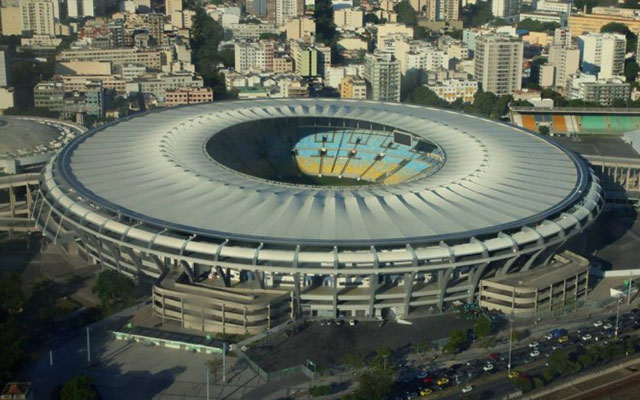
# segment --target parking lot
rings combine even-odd
[[[292,337],[286,338],[280,336],[275,338],[265,345],[253,348],[250,355],[266,370],[273,371],[299,364],[304,364],[307,359],[324,368],[334,367],[342,363],[345,353],[356,353],[366,358],[381,347],[387,346],[394,350],[419,342],[432,341],[446,337],[451,330],[471,328],[472,323],[461,318],[457,314],[453,314],[416,319],[412,321],[412,325],[402,325],[389,321],[379,328],[379,322],[360,322],[354,327],[345,322],[341,327],[333,323],[327,326],[321,325],[319,321],[310,322],[307,328]]]
[[[481,398],[489,398],[503,391],[515,390],[509,378],[516,379],[522,371],[530,374],[539,373],[547,364],[548,357],[558,348],[570,349],[576,346],[610,342],[616,338],[616,315],[597,320],[586,323],[580,329],[565,331],[551,332],[542,338],[537,338],[515,345],[511,353],[511,367],[512,375],[508,377],[509,352],[505,351],[492,353],[486,358],[463,362],[444,368],[417,368],[405,367],[400,370],[399,378],[391,398],[395,400],[419,398],[457,399],[466,397],[463,391],[467,387],[468,397],[476,396],[480,393]],[[640,330],[640,309],[633,312],[621,313],[618,324],[618,337],[623,337]]]

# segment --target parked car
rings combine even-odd
[[[607,329],[608,330],[613,328],[613,325],[611,323],[607,323],[603,325],[603,329]]]
[[[423,396],[427,396],[433,393],[433,390],[428,388],[427,388],[420,390],[420,395]]]
[[[569,337],[565,335],[565,336],[560,337],[558,340],[559,343],[565,343],[569,341]]]
[[[443,386],[449,383],[449,379],[446,377],[440,377],[436,382],[438,386]]]
[[[357,320],[353,319],[349,320],[349,325],[351,326],[355,326],[357,324]]]
[[[492,371],[494,369],[494,365],[490,363],[487,363],[483,368],[484,371],[487,372]]]
[[[592,339],[592,335],[587,333],[588,334],[583,335],[582,338],[583,341],[587,341]]]
[[[534,341],[530,343],[529,342],[529,347],[531,348],[535,348],[539,346],[539,342],[538,341]]]
[[[602,324],[604,324],[602,320],[597,320],[599,321],[595,321],[593,324],[594,327],[600,327],[604,325]]]
[[[462,393],[468,393],[472,391],[473,390],[473,386],[471,385],[469,385],[462,388]]]
[[[514,371],[516,370],[509,372],[508,375],[509,379],[515,379],[519,377],[520,373],[519,371]]]

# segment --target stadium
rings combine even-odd
[[[34,208],[36,223],[45,236],[105,268],[115,269],[136,279],[153,281],[153,313],[164,320],[178,320],[183,327],[215,332],[258,333],[297,315],[371,317],[406,316],[427,310],[440,310],[457,302],[476,302],[480,279],[542,270],[570,238],[580,234],[601,212],[603,201],[601,186],[587,164],[575,154],[538,135],[519,128],[458,113],[401,104],[325,99],[269,99],[257,101],[231,101],[173,108],[137,115],[94,129],[66,145],[44,169]]]

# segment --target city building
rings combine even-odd
[[[181,12],[183,9],[183,4],[182,0],[164,0],[165,8],[165,15],[169,16],[170,17],[176,12]]]
[[[340,94],[340,98],[349,99],[367,99],[367,91],[366,84],[365,80],[355,76],[346,76],[340,81],[339,88]]]
[[[376,54],[366,54],[364,66],[363,76],[368,85],[368,93],[367,97],[377,101],[400,102],[401,67],[400,62],[393,55],[386,53],[378,53]]]
[[[548,266],[535,270],[530,270],[482,280],[479,285],[479,306],[500,311],[506,315],[513,315],[517,317],[534,317],[538,315],[550,315],[553,311],[561,310],[570,305],[574,305],[579,301],[586,298],[589,290],[589,261],[569,251],[554,255]]]
[[[55,8],[53,0],[20,0],[20,5],[22,21],[22,31],[34,34],[55,36],[56,32],[55,25],[54,8]]]
[[[578,47],[580,50],[580,59],[582,66],[582,71],[593,75],[597,74],[600,78],[607,79],[624,74],[624,64],[626,52],[626,40],[625,36],[621,34],[605,33],[587,33],[579,36],[577,40]]]
[[[567,16],[571,14],[572,2],[563,0],[537,0],[535,3],[535,11],[541,11],[561,13]]]
[[[315,22],[313,18],[305,17],[301,17],[297,18],[293,18],[286,23],[285,27],[286,35],[287,40],[297,40],[311,37],[315,35],[316,27]]]
[[[181,88],[174,90],[166,90],[166,106],[173,106],[191,104],[204,103],[213,101],[213,90],[210,88],[203,88],[188,87],[186,88]]]
[[[523,21],[527,19],[544,23],[555,23],[562,27],[566,25],[567,18],[567,14],[551,11],[535,11],[533,12],[521,12],[519,15],[519,21]]]
[[[484,35],[475,38],[474,78],[479,81],[484,91],[493,93],[497,95],[507,95],[521,89],[522,79],[523,51],[523,44],[518,38],[506,35]]]
[[[361,28],[364,24],[364,13],[362,9],[356,8],[346,8],[344,9],[338,9],[334,11],[334,22],[337,28],[344,30],[350,30],[352,31]]]
[[[8,55],[6,51],[0,50],[0,87],[5,87],[9,86],[10,79],[9,78],[9,73],[11,68],[9,62]]]
[[[110,61],[113,65],[122,63],[131,64],[140,64],[145,66],[150,69],[160,70],[162,66],[162,51],[158,50],[141,50],[133,48],[118,48],[114,49],[93,49],[63,50],[56,58],[57,61]]]
[[[301,41],[291,42],[291,56],[293,59],[296,73],[301,76],[306,77],[324,77],[331,65],[331,51],[329,47],[320,45],[310,45]]]
[[[518,16],[521,2],[520,0],[491,0],[491,5],[492,13],[494,17],[502,18],[509,21],[513,19]]]
[[[473,103],[475,94],[478,90],[478,82],[474,80],[446,79],[438,82],[432,85],[425,85],[436,94],[440,98],[450,103],[452,103],[459,99],[460,99],[465,103]]]
[[[274,55],[273,62],[273,73],[286,73],[294,71],[294,63],[292,58],[288,55],[281,54],[277,56]]]
[[[279,30],[271,24],[251,24],[240,23],[236,24],[229,24],[224,30],[230,33],[231,38],[238,40],[246,40],[250,39],[259,40],[262,34],[279,34]]]
[[[569,47],[553,44],[549,49],[549,64],[553,65],[554,69],[554,86],[557,88],[564,88],[566,85],[568,76],[579,70],[580,66],[580,51],[576,46]]]
[[[64,96],[65,92],[62,82],[50,81],[41,81],[34,88],[34,106],[37,108],[43,108],[55,111],[61,111],[64,106]]]
[[[395,50],[394,57],[400,61],[401,71],[403,75],[412,70],[435,71],[448,67],[448,58],[443,50],[438,49],[431,44],[424,41],[416,40],[402,40],[395,43]]]
[[[553,43],[551,43],[555,46],[566,47],[570,47],[572,44],[572,37],[570,31],[567,27],[563,28],[557,28],[554,30]]]
[[[376,35],[377,39],[376,46],[378,50],[382,50],[384,47],[384,41],[387,36],[392,36],[399,41],[401,37],[402,38],[413,39],[413,28],[402,24],[397,24],[388,23],[376,26],[377,30],[377,34]]]
[[[460,19],[461,4],[460,0],[434,0],[422,1],[414,0],[413,5],[420,7],[419,10],[425,13],[426,16],[429,21],[456,21]],[[420,3],[425,3],[424,5]]]
[[[23,28],[22,21],[22,11],[19,0],[13,0],[11,1],[2,1],[0,7],[0,30],[3,36],[18,35],[22,35]]]
[[[619,23],[627,26],[631,32],[637,32],[640,28],[640,17],[636,16],[632,17],[624,17],[606,14],[596,14],[572,13],[568,19],[568,25],[571,36],[576,37],[585,33],[600,33],[601,28],[606,25],[612,23]]]
[[[569,77],[564,96],[570,99],[582,100],[586,102],[598,103],[604,106],[611,106],[615,100],[626,100],[629,98],[631,91],[630,83],[625,82],[623,78],[598,79],[595,75],[591,75],[577,72]]]
[[[273,71],[274,67],[273,63],[274,57],[274,44],[272,41],[262,40],[258,42],[236,42],[234,46],[235,68],[239,73],[254,72]]]

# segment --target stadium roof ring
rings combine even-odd
[[[599,213],[603,203],[600,183],[582,159],[542,136],[508,125],[454,112],[401,104],[327,99],[270,99],[259,101],[232,101],[174,108],[133,116],[93,130],[64,147],[44,171],[38,224],[51,239],[67,234],[107,241],[117,246],[194,263],[285,273],[304,266],[306,274],[339,273],[350,274],[395,273],[478,265],[482,262],[552,250],[588,226]]]

